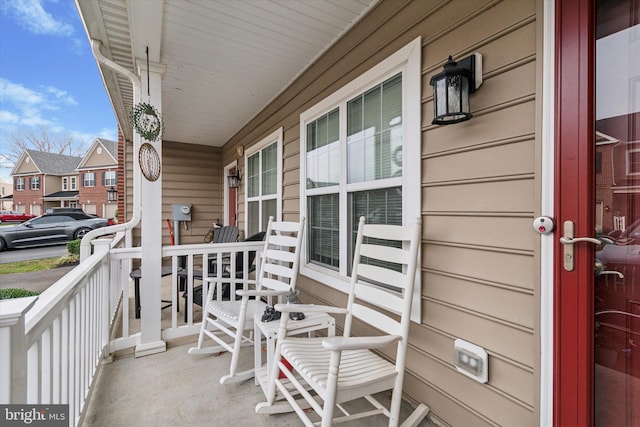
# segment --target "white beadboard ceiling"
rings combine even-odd
[[[149,47],[150,60],[165,67],[162,82],[162,112],[165,123],[165,140],[214,146],[221,146],[283,90],[309,65],[372,7],[377,0],[75,0],[89,38],[101,41],[101,50],[104,55],[135,73],[137,61],[146,61],[145,49]],[[132,131],[127,119],[133,104],[133,93],[130,81],[99,64],[107,91],[126,137],[130,139]]]

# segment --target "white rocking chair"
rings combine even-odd
[[[306,426],[320,425],[326,427],[338,422],[343,422],[384,413],[389,419],[389,426],[398,426],[402,395],[403,379],[418,250],[420,242],[420,221],[413,227],[382,225],[366,225],[361,217],[358,230],[347,308],[301,305],[277,304],[276,309],[282,312],[276,351],[267,389],[267,401],[256,405],[256,412],[268,414],[284,412],[283,405],[292,407]],[[340,337],[297,338],[287,337],[288,311],[310,313],[320,311],[345,314],[344,336]],[[369,329],[375,328],[388,335],[351,337],[354,320],[361,322]],[[416,427],[429,412],[428,406],[420,404],[402,425]],[[373,406],[371,410],[353,414],[342,404],[363,397]],[[393,390],[390,410],[371,396],[384,390]],[[395,363],[391,362],[371,350],[396,346]],[[322,420],[314,424],[305,411],[309,406]],[[288,402],[276,402],[277,390],[286,398]],[[336,407],[342,412],[334,417]],[[281,379],[279,372],[287,377]],[[284,361],[291,365],[291,371]]]
[[[265,239],[264,249],[260,255],[260,262],[257,268],[257,278],[254,289],[249,289],[248,283],[244,282],[244,287],[235,291],[235,295],[242,298],[238,300],[233,297],[234,283],[232,287],[232,300],[224,301],[214,297],[216,288],[233,279],[211,277],[203,279],[210,284],[203,310],[203,319],[197,346],[189,349],[188,354],[205,354],[229,351],[232,355],[229,374],[219,379],[222,384],[242,381],[254,377],[254,369],[241,372],[237,372],[240,348],[246,346],[253,345],[253,329],[254,316],[263,314],[267,305],[272,305],[295,289],[298,274],[299,250],[304,229],[304,217],[298,222],[274,222],[273,218],[269,218]],[[209,337],[219,345],[203,346],[205,337]]]

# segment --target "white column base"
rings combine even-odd
[[[157,341],[149,343],[142,344],[138,344],[135,349],[135,357],[142,357],[147,356],[153,354],[164,352],[166,351],[166,342],[162,340]]]

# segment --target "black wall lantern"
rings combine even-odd
[[[118,193],[116,189],[112,186],[107,191],[107,201],[110,202],[114,202],[118,200]]]
[[[469,120],[472,116],[469,105],[469,95],[474,92],[482,83],[482,57],[478,52],[457,62],[449,56],[442,72],[433,76],[429,82],[433,88],[434,118],[431,124],[451,124]]]
[[[227,176],[228,182],[228,187],[231,188],[238,188],[241,178],[239,170],[236,170],[235,175],[231,175]]]

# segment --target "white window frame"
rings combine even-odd
[[[64,191],[68,191],[69,187],[69,178],[67,177],[63,177],[62,180],[62,190]]]
[[[25,189],[25,178],[23,177],[20,177],[16,178],[16,190],[19,191],[24,191]]]
[[[117,171],[116,171],[108,170],[110,171],[105,171],[105,187],[117,186]],[[109,183],[111,179],[112,182],[113,180],[113,183]],[[109,175],[112,175],[112,178],[109,177]]]
[[[70,176],[70,183],[69,187],[70,191],[76,191],[77,189],[77,180],[76,176],[72,176],[71,178]]]
[[[638,152],[640,152],[640,148],[635,148],[637,149],[631,149],[626,151],[626,175],[629,176],[636,176],[640,175],[640,171],[636,172],[633,172],[632,161],[631,161],[633,153],[634,154],[639,155]]]
[[[275,221],[282,221],[282,190],[283,136],[283,128],[281,127],[245,151],[244,156],[244,176],[242,180],[244,183],[244,221],[245,227],[248,231],[248,216],[249,211],[248,206],[249,202],[269,200],[276,199],[276,216]],[[255,154],[272,144],[276,143],[277,160],[276,181],[276,195],[248,197],[248,159]],[[260,202],[259,217],[262,218],[262,204]],[[259,231],[266,231],[261,229],[262,225],[260,220]],[[262,173],[260,161],[260,175]],[[262,186],[260,184],[260,192]]]
[[[373,185],[366,182],[355,184],[350,184],[348,193],[346,179],[347,174],[346,151],[346,105],[348,101],[397,74],[402,72],[403,152],[403,171],[402,178],[391,178],[386,181],[397,180],[397,185],[402,185],[403,225],[415,224],[415,219],[421,216],[421,92],[421,48],[421,38],[416,38],[407,45],[300,115],[300,215],[307,217],[307,197],[316,194],[323,194],[327,192],[324,188],[307,189],[305,184],[307,176],[306,169],[307,124],[328,113],[336,108],[340,107],[341,175],[338,193],[340,200],[340,219],[339,232],[340,236],[346,236],[348,231],[347,199],[349,193],[380,187],[379,181]],[[308,234],[306,232],[301,254],[300,273],[305,276],[346,293],[349,285],[348,263],[341,262],[338,271],[308,262]],[[418,267],[416,277],[416,289],[411,320],[420,321],[420,268]],[[340,259],[347,259],[348,243],[343,237],[340,241]]]
[[[33,176],[31,179],[30,189],[33,190],[37,190],[41,189],[41,177],[39,176]]]
[[[97,183],[96,180],[96,173],[94,172],[85,172],[83,175],[83,186],[86,187],[95,187]],[[87,180],[87,176],[90,174],[94,175],[93,176],[93,180]],[[92,182],[94,183],[91,185],[87,185],[87,183],[91,183]]]
[[[234,161],[224,167],[223,178],[224,186],[223,184],[224,192],[224,217],[222,223],[225,225],[229,225],[229,215],[230,211],[229,200],[229,194],[228,177],[233,169],[238,169],[237,162],[238,161]],[[237,192],[236,194],[236,224],[238,223],[237,218],[238,213],[238,209]],[[235,189],[237,191],[240,189]]]

